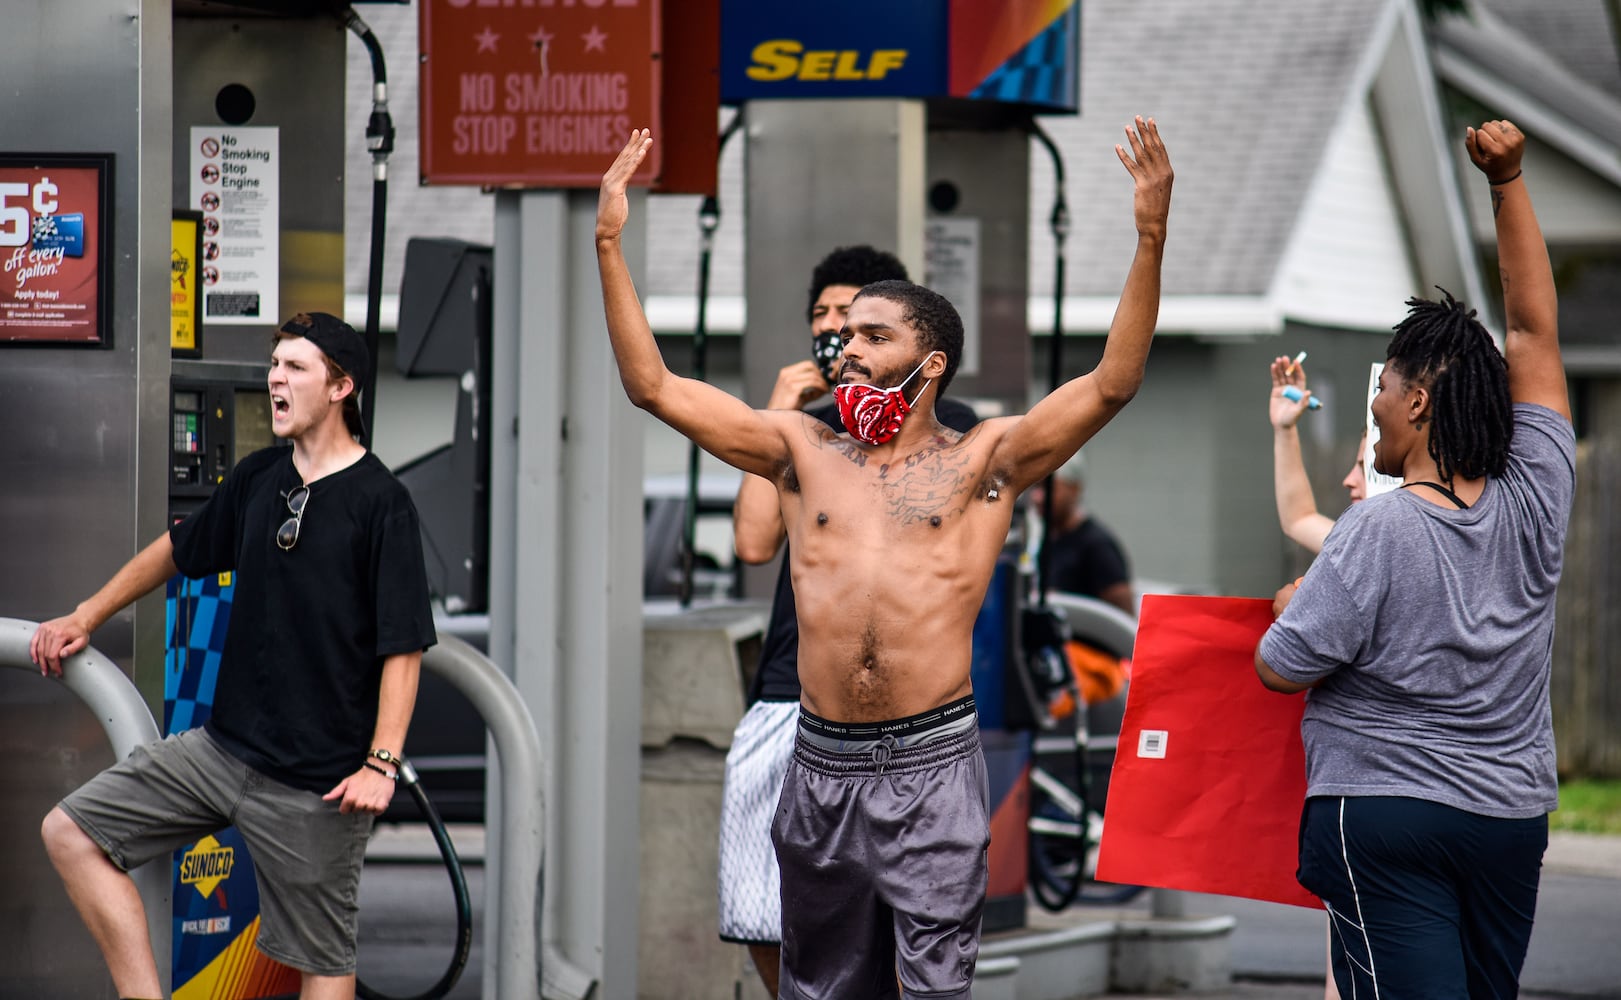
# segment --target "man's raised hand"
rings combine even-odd
[[[651,147],[652,141],[649,129],[636,129],[603,177],[600,188],[598,216],[595,237],[598,241],[618,239],[628,218],[629,211],[626,191],[630,179],[642,163]]]
[[[1489,182],[1502,184],[1519,175],[1525,142],[1525,135],[1508,120],[1487,121],[1478,128],[1466,128],[1466,147],[1473,162],[1487,177]]]
[[[1140,115],[1135,117],[1134,126],[1127,126],[1125,130],[1130,147],[1129,155],[1125,146],[1117,144],[1115,148],[1118,156],[1135,181],[1134,216],[1139,234],[1163,240],[1165,236],[1172,184],[1174,178],[1168,155],[1153,118],[1145,119]]]

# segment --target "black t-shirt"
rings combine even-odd
[[[1050,587],[1060,591],[1100,599],[1105,589],[1130,580],[1129,568],[1123,549],[1111,532],[1092,517],[1087,517],[1076,529],[1056,538],[1048,556],[1051,560]]]
[[[787,551],[785,546],[767,629],[764,637],[760,662],[748,695],[750,705],[757,701],[799,701],[801,691],[797,669],[799,631]],[[949,398],[937,401],[934,414],[940,423],[956,431],[965,432],[977,424],[979,419],[970,406]],[[835,404],[829,404],[805,411],[842,434],[845,429]]]
[[[423,650],[435,642],[417,515],[407,491],[371,452],[344,469],[311,482],[299,536],[292,550],[281,550],[274,539],[278,528],[290,515],[284,496],[302,483],[287,447],[272,447],[244,458],[202,507],[170,531],[177,568],[191,578],[234,570],[236,584],[208,730],[228,751],[258,771],[294,787],[324,793],[361,766],[375,730],[382,664],[386,656]]]

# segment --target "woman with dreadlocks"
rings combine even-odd
[[[1515,996],[1532,926],[1549,812],[1558,807],[1549,690],[1555,595],[1574,490],[1574,437],[1557,337],[1557,311],[1551,265],[1520,169],[1525,137],[1509,122],[1493,121],[1466,133],[1467,152],[1488,181],[1498,240],[1507,332],[1501,354],[1472,311],[1445,293],[1439,301],[1413,299],[1391,342],[1371,411],[1380,435],[1374,454],[1375,470],[1404,478],[1404,487],[1354,506],[1339,519],[1302,583],[1278,591],[1278,618],[1256,648],[1255,667],[1265,686],[1284,693],[1310,689],[1302,727],[1309,781],[1300,832],[1299,881],[1325,901],[1331,919],[1333,972],[1342,996],[1435,999]]]

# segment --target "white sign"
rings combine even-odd
[[[925,271],[923,284],[948,299],[960,314],[964,332],[963,350],[958,373],[972,375],[978,372],[980,332],[980,220],[976,218],[933,218],[925,226]]]
[[[1365,412],[1366,441],[1363,456],[1365,481],[1365,499],[1399,488],[1404,483],[1402,478],[1383,474],[1374,470],[1374,447],[1379,438],[1379,431],[1372,418],[1371,404],[1378,391],[1378,380],[1383,367],[1383,363],[1372,363],[1370,373]]]
[[[201,279],[205,325],[258,325],[279,323],[279,130],[275,127],[228,128],[196,125],[190,129],[190,208],[203,212]]]

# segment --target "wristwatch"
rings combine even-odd
[[[369,750],[367,756],[398,767],[402,763],[402,759],[387,749],[375,748]]]

